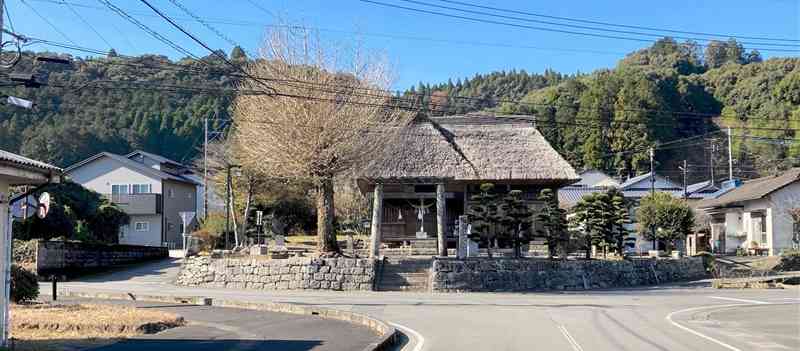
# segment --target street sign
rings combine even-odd
[[[50,207],[50,197],[49,193],[45,192],[40,195],[39,199],[38,203],[39,201],[37,212],[37,216],[41,219],[45,218],[49,211]]]
[[[195,217],[196,213],[191,211],[187,211],[185,212],[179,212],[184,228],[185,233],[186,229]]]

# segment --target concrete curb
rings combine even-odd
[[[127,300],[185,304],[222,307],[236,308],[303,315],[311,315],[333,320],[337,320],[367,327],[380,335],[379,340],[366,346],[363,351],[380,351],[387,350],[397,342],[399,333],[396,328],[381,320],[363,314],[326,308],[285,303],[264,303],[246,302],[197,296],[136,295],[131,293],[95,293],[59,290],[59,296],[77,298],[104,299]]]

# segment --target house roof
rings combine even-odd
[[[704,200],[697,204],[697,208],[703,208],[724,207],[739,202],[754,200],[762,198],[788,185],[800,180],[800,168],[794,168],[780,174],[758,178],[744,182],[742,185],[727,192],[716,198]]]
[[[47,173],[55,172],[59,173],[63,171],[61,168],[39,161],[35,160],[3,150],[0,150],[0,162],[5,163],[11,164],[29,169],[41,171],[47,171]]]
[[[690,194],[703,191],[710,190],[713,192],[718,190],[719,189],[715,186],[714,186],[710,179],[705,181],[689,185],[687,187],[686,191]]]
[[[100,158],[107,157],[121,163],[126,166],[140,172],[160,179],[164,179],[187,183],[195,185],[199,183],[185,177],[172,174],[153,168],[123,156],[107,152],[102,152],[70,166],[65,169],[64,172],[68,173]]]
[[[630,178],[621,184],[620,184],[619,188],[624,190],[633,188],[633,186],[645,180],[649,180],[651,176],[651,172],[649,172],[632,178]],[[660,181],[669,184],[668,189],[681,189],[683,188],[668,179],[657,174],[655,174],[656,181]],[[656,185],[657,189],[665,189],[665,187]],[[650,187],[649,182],[647,187]]]
[[[584,196],[598,192],[604,192],[610,189],[607,187],[576,187],[568,186],[558,190],[559,207],[566,209],[574,207]],[[650,194],[650,190],[620,190],[626,199],[640,199]],[[683,190],[664,190],[656,189],[656,192],[662,192],[667,193],[676,198],[683,198],[684,195]],[[702,197],[689,193],[689,199],[701,199]]]
[[[390,179],[439,178],[459,180],[520,180],[570,184],[580,179],[571,165],[558,154],[530,122],[517,118],[474,116],[469,115],[432,118],[415,122],[405,128],[394,142],[375,158],[371,160],[360,174],[362,178],[386,180]]]
[[[129,159],[133,156],[140,154],[156,160],[157,162],[162,163],[170,163],[184,167],[186,166],[181,163],[173,160],[156,154],[151,153],[141,150],[136,150],[124,156]]]

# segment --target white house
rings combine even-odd
[[[179,212],[198,212],[198,183],[188,177],[191,172],[187,167],[178,162],[153,154],[141,151],[136,151],[125,156],[104,152],[77,163],[67,168],[65,172],[69,179],[89,189],[105,195],[108,199],[122,208],[131,218],[130,224],[120,229],[119,242],[123,244],[154,246],[166,246],[170,248],[182,248],[182,239],[183,226]]]
[[[753,253],[766,253],[777,256],[782,250],[797,248],[800,243],[800,227],[789,211],[800,207],[800,168],[795,168],[780,174],[759,178],[744,182],[742,185],[726,192],[716,198],[701,201],[695,206],[710,216],[711,241],[710,246],[715,253],[735,253],[738,247]]]
[[[9,207],[10,197],[10,187],[15,185],[32,184],[40,184],[58,181],[62,172],[60,168],[5,151],[0,150],[0,247],[3,251],[0,255],[0,271],[3,277],[0,283],[0,327],[0,347],[7,347],[8,331],[8,306],[9,296],[8,285],[11,260],[11,219]]]

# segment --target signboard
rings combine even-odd
[[[184,228],[184,233],[186,232],[187,228],[191,223],[195,217],[196,213],[191,211],[188,211],[184,212],[179,212]]]
[[[261,210],[257,211],[256,212],[256,225],[259,226],[263,225],[263,211],[259,211]]]

